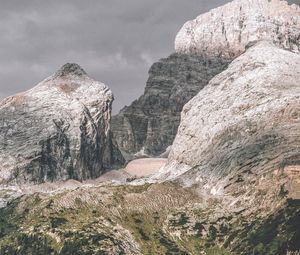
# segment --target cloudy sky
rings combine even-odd
[[[30,88],[55,71],[66,62],[75,62],[81,65],[91,77],[103,82],[111,88],[115,94],[114,113],[127,103],[127,105],[143,93],[148,74],[148,70],[152,63],[160,58],[165,57],[174,51],[174,39],[176,34],[185,21],[194,18],[201,13],[228,2],[228,0],[53,0],[49,1],[33,0],[0,0],[0,99],[10,95]],[[300,0],[293,0],[289,1],[300,4]]]

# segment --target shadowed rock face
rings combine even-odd
[[[122,109],[119,114],[113,117],[112,122],[112,127],[115,139],[122,150],[128,153],[135,153],[143,150],[145,154],[157,156],[164,152],[172,143],[176,135],[180,119],[180,113],[184,105],[202,89],[209,81],[213,77],[225,69],[230,61],[226,59],[215,57],[201,57],[193,55],[181,54],[174,54],[166,58],[161,60],[153,65],[149,72],[149,78],[143,95],[129,106]]]
[[[165,169],[169,178],[186,172],[182,179],[189,183],[200,183],[204,180],[208,180],[212,185],[217,185],[218,180],[250,176],[259,176],[277,171],[286,171],[287,167],[293,166],[294,171],[299,170],[300,150],[300,138],[299,134],[300,120],[299,115],[300,103],[300,55],[279,48],[268,42],[260,42],[232,62],[226,70],[212,79],[206,87],[183,108],[181,123],[169,157],[169,165]],[[173,165],[178,165],[176,170]],[[225,180],[224,185],[229,184]]]
[[[114,164],[123,161],[118,150],[112,143],[110,127],[111,109],[113,94],[105,85],[89,78],[84,70],[76,64],[66,64],[54,74],[40,83],[29,91],[7,98],[0,103],[0,182],[17,182],[24,183],[28,182],[39,183],[46,181],[66,180],[70,178],[81,180],[97,177]]]

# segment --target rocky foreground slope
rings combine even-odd
[[[75,64],[66,64],[54,74],[40,83],[29,91],[10,97],[0,103],[0,183],[25,183],[29,182],[38,183],[49,181],[72,179],[81,180],[97,177],[114,164],[119,162],[122,158],[112,144],[110,124],[113,95],[109,88],[103,84],[91,79],[81,67]]]
[[[149,78],[143,95],[129,106],[122,109],[120,113],[113,117],[112,126],[116,142],[123,151],[130,154],[134,154],[140,151],[147,155],[157,156],[164,152],[173,142],[180,122],[180,114],[184,105],[202,89],[206,86],[209,80],[224,70],[233,59],[245,51],[248,45],[258,40],[270,40],[280,47],[299,52],[300,38],[300,8],[295,5],[290,6],[287,2],[276,0],[236,0],[228,4],[201,15],[194,20],[187,22],[177,34],[175,44],[176,53],[154,64],[149,71]]]
[[[23,196],[11,202],[4,208],[0,208],[0,254],[40,255],[49,254],[73,255],[104,254],[110,255],[129,254],[159,254],[196,255],[200,254],[215,255],[267,254],[286,255],[288,251],[299,251],[299,237],[300,207],[289,196],[283,185],[289,178],[282,176],[274,176],[274,178],[259,178],[248,187],[246,193],[239,186],[245,187],[240,183],[232,186],[230,193],[220,196],[201,194],[197,186],[188,188],[184,188],[177,183],[148,184],[137,186],[124,185],[119,187],[110,185],[78,188],[64,192],[51,194],[39,193]]]

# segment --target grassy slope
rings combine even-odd
[[[5,208],[0,209],[0,254],[126,254],[229,254],[285,254],[286,248],[298,249],[297,244],[300,239],[300,210],[298,206],[289,206],[285,204],[274,213],[261,219],[247,218],[237,215],[219,218],[215,222],[208,221],[207,213],[197,210],[195,204],[200,200],[192,191],[180,188],[174,184],[167,184],[147,185],[136,187],[127,186],[94,188],[90,190],[83,190],[79,189],[50,197],[42,194],[36,194],[32,196],[25,196],[15,200]]]

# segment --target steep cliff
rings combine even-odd
[[[235,57],[244,52],[245,49],[249,42],[260,40],[269,40],[274,42],[277,46],[299,52],[300,46],[300,7],[296,5],[289,5],[286,1],[276,0],[235,0],[225,5],[214,9],[209,12],[199,16],[195,19],[187,22],[176,36],[175,47],[177,52],[185,53]]]
[[[120,113],[112,118],[112,127],[115,139],[122,150],[128,153],[136,153],[142,150],[145,154],[157,156],[164,152],[172,143],[175,137],[180,120],[180,113],[184,105],[193,97],[217,74],[224,70],[230,61],[229,59],[214,57],[202,57],[194,55],[180,54],[175,53],[165,59],[162,59],[151,67],[149,74],[149,78],[143,95],[129,106],[121,110]]]
[[[48,181],[65,180],[71,178],[79,180],[97,177],[107,169],[122,159],[116,147],[112,144],[110,127],[111,109],[113,94],[105,85],[89,78],[84,70],[76,64],[66,64],[54,74],[40,83],[29,91],[7,98],[0,103],[0,182],[15,182],[19,183],[30,182],[37,183]]]
[[[183,180],[190,184],[204,182],[207,189],[217,186],[218,181],[222,180],[218,190],[222,193],[226,185],[233,179],[259,178],[265,174],[273,174],[277,171],[288,172],[290,167],[295,168],[295,173],[300,174],[299,168],[300,150],[299,122],[300,74],[300,55],[289,51],[278,48],[271,43],[262,41],[248,50],[229,65],[228,69],[218,75],[195,97],[185,106],[182,112],[182,120],[169,157],[169,165],[165,169],[169,169],[169,178],[185,173]]]

